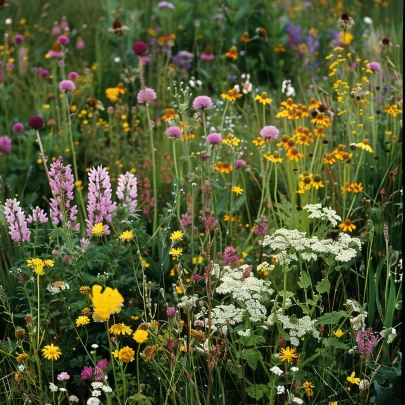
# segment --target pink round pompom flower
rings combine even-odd
[[[179,138],[182,136],[182,132],[180,128],[177,126],[171,126],[166,130],[166,134],[168,137],[175,138]]]
[[[261,137],[264,139],[277,139],[279,136],[279,130],[274,126],[264,126],[260,132]]]
[[[219,144],[222,142],[222,136],[220,134],[216,133],[212,133],[208,135],[206,139],[209,144],[214,144],[212,145]]]
[[[16,133],[20,133],[24,132],[24,125],[21,123],[17,123],[15,124],[14,124],[13,128],[13,132]]]
[[[20,34],[16,34],[18,35],[15,35],[14,39],[14,43],[18,45],[24,42],[24,36]]]
[[[141,56],[145,55],[148,51],[148,47],[145,43],[140,41],[141,42],[137,42],[133,45],[132,50],[135,55]]]
[[[236,159],[235,166],[236,169],[241,168],[245,166],[246,166],[246,162],[244,160],[238,159],[237,161]]]
[[[79,74],[76,72],[70,72],[68,77],[69,77],[70,80],[74,80],[73,81],[78,79],[79,78]]]
[[[137,100],[139,104],[149,103],[157,98],[157,94],[156,93],[153,89],[147,87],[143,90],[140,90],[137,96]]]
[[[211,109],[213,108],[213,104],[211,98],[207,96],[200,96],[196,97],[193,103],[193,108],[196,109]]]
[[[39,116],[32,116],[28,121],[28,126],[32,129],[40,129],[44,127],[44,120]]]
[[[65,92],[72,91],[76,89],[75,84],[70,80],[64,80],[60,82],[59,87],[60,90]]]
[[[0,139],[0,156],[3,156],[9,154],[11,150],[11,139],[6,136],[1,136]]]
[[[43,79],[47,79],[50,75],[48,70],[44,69],[40,71],[40,77]]]
[[[157,4],[157,8],[162,8],[175,9],[175,6],[171,3],[167,1],[162,1]]]
[[[58,43],[63,45],[67,45],[70,41],[68,37],[64,35],[62,35],[58,37],[57,40]]]
[[[371,62],[366,65],[367,67],[368,68],[374,72],[380,71],[381,69],[381,65],[377,62]]]

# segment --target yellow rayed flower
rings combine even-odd
[[[114,357],[123,362],[129,362],[134,360],[135,351],[131,348],[129,346],[125,346],[125,347],[119,350],[116,350],[112,353]]]
[[[258,102],[264,105],[269,104],[273,101],[273,100],[267,97],[267,93],[263,91],[261,95],[256,95],[255,99],[253,100],[258,101],[260,101]]]
[[[52,260],[43,260],[39,258],[36,258],[32,259],[28,259],[27,262],[27,266],[31,268],[38,276],[44,275],[45,273],[43,269],[45,267],[53,267],[54,265],[54,261]]]
[[[62,354],[59,347],[52,344],[51,345],[47,345],[41,350],[44,358],[48,360],[58,360],[59,358]]]
[[[221,172],[222,173],[226,174],[230,174],[232,171],[232,167],[229,163],[225,162],[223,162],[219,161],[214,167],[214,169]]]
[[[233,88],[226,93],[221,94],[221,97],[231,102],[233,102],[242,97],[242,94],[240,94],[237,88]]]
[[[240,195],[244,193],[243,192],[244,190],[238,186],[233,186],[232,189],[232,191],[236,193],[236,195]]]
[[[256,140],[253,140],[252,143],[256,145],[259,148],[265,144],[265,139],[264,141],[262,137],[257,137]]]
[[[178,259],[182,254],[183,250],[182,248],[172,248],[169,252],[169,253],[174,259]]]
[[[90,319],[86,316],[79,316],[76,320],[75,322],[77,327],[82,326],[84,326],[90,323]]]
[[[291,363],[294,358],[298,358],[300,356],[296,353],[296,349],[295,347],[291,349],[290,348],[289,346],[285,348],[281,348],[279,357],[281,361]]]
[[[226,136],[226,138],[222,140],[222,143],[231,146],[238,146],[241,141],[240,139],[235,137],[230,133]]]
[[[399,114],[403,113],[402,112],[402,110],[398,109],[398,105],[396,104],[392,104],[394,105],[387,105],[384,109],[385,112],[395,117]]]
[[[305,391],[307,396],[309,397],[314,395],[312,388],[314,388],[314,385],[310,382],[306,382],[308,381],[304,382],[302,387],[303,387]]]
[[[148,340],[148,332],[145,330],[141,329],[137,329],[133,335],[133,339],[138,343],[141,344]]]
[[[100,223],[96,223],[91,229],[91,233],[96,236],[102,236],[104,233],[104,226],[102,222],[98,222]]]
[[[174,231],[170,236],[170,240],[173,242],[177,242],[182,240],[184,235],[184,233],[180,230],[176,230],[178,231]]]
[[[163,120],[166,122],[177,117],[178,117],[178,115],[175,110],[174,108],[167,108],[169,109],[165,109],[165,113],[162,117],[162,121]]]
[[[318,112],[317,116],[313,119],[311,121],[312,124],[321,126],[326,127],[332,126],[331,125],[331,123],[330,118],[325,115],[326,114],[320,113]]]
[[[94,309],[93,318],[94,321],[105,321],[109,319],[111,314],[114,313],[120,312],[124,299],[117,289],[113,289],[107,286],[104,291],[101,292],[103,287],[100,285],[94,285],[92,289],[92,293],[90,296]]]
[[[339,225],[339,229],[340,227],[343,231],[344,232],[352,232],[356,227],[352,222],[350,219],[346,219],[344,222]]]
[[[339,338],[344,335],[344,332],[340,329],[338,330],[335,332],[334,331],[334,335],[338,338]]]
[[[111,334],[118,335],[129,335],[133,333],[132,329],[128,326],[123,323],[119,323],[121,324],[115,324],[110,327],[109,331]]]
[[[280,155],[278,151],[276,151],[272,153],[274,154],[269,153],[271,152],[267,152],[262,156],[266,159],[274,163],[280,163],[284,160],[280,157]]]
[[[135,236],[134,231],[132,230],[128,230],[130,231],[126,231],[122,232],[119,236],[119,239],[124,242],[133,240]]]
[[[347,376],[347,381],[353,384],[359,385],[360,383],[360,378],[356,378],[355,376],[355,372],[353,371],[351,375],[348,378]]]
[[[320,187],[324,187],[321,176],[318,174],[316,174],[312,177],[311,186],[318,190],[319,188]]]
[[[364,139],[362,142],[358,143],[357,142],[357,147],[361,148],[361,149],[371,153],[373,153],[373,150],[370,145],[368,139]]]
[[[224,55],[228,58],[236,60],[238,56],[238,52],[236,46],[232,46],[228,52]]]

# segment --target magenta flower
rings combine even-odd
[[[24,42],[24,36],[20,34],[16,34],[18,35],[15,35],[14,39],[14,43],[18,45]]]
[[[103,223],[104,225],[104,234],[106,235],[110,234],[109,226],[104,223],[106,222],[112,222],[112,213],[116,207],[116,203],[112,203],[112,194],[110,178],[108,171],[101,166],[98,166],[96,170],[93,166],[89,173],[88,200],[87,208],[88,214],[88,220],[86,220],[88,227],[87,232],[88,236],[91,236],[93,226],[98,223]]]
[[[239,261],[236,250],[232,247],[229,246],[225,248],[223,255],[224,265],[237,265]]]
[[[368,328],[368,329],[364,331],[360,330],[357,333],[356,340],[360,354],[364,356],[369,357],[372,353],[373,348],[376,341],[376,337],[373,334],[372,328]]]
[[[36,130],[40,129],[44,127],[44,120],[39,116],[32,116],[28,121],[28,126],[32,129],[36,129]]]
[[[236,169],[241,168],[246,166],[246,162],[244,160],[238,159],[237,161],[236,159],[235,166]]]
[[[69,228],[72,226],[72,221],[76,221],[78,212],[77,205],[71,207],[71,203],[74,198],[73,192],[74,190],[74,178],[72,172],[71,165],[64,166],[61,155],[55,162],[51,164],[49,173],[50,177],[50,186],[55,198],[51,198],[51,210],[50,215],[52,219],[52,223],[57,226],[60,221]],[[80,223],[78,223],[72,228],[76,231],[79,231],[80,227]]]
[[[175,307],[167,307],[166,311],[167,313],[168,318],[171,319],[169,318],[173,318],[175,317],[176,309]]]
[[[219,144],[222,142],[222,136],[220,134],[216,133],[212,133],[207,136],[206,141],[210,144],[214,145]]]
[[[162,8],[175,9],[175,6],[171,3],[167,1],[162,1],[157,4],[157,8]]]
[[[30,223],[44,223],[48,222],[48,218],[46,213],[39,207],[35,207],[37,208],[32,208],[32,214],[30,214],[27,218],[27,222]]]
[[[92,367],[87,366],[86,365],[81,373],[81,380],[84,380],[89,379],[93,377],[93,371]]]
[[[0,139],[0,156],[4,156],[9,154],[11,150],[12,143],[10,138],[6,136],[1,136]]]
[[[79,50],[81,50],[85,48],[85,41],[84,43],[83,39],[80,38],[77,40],[76,47]]]
[[[21,123],[17,123],[15,124],[14,124],[13,128],[13,132],[16,133],[20,133],[24,132],[24,125]]]
[[[105,370],[107,368],[108,364],[108,360],[107,359],[103,359],[98,361],[96,366],[102,369],[103,370]]]
[[[139,104],[148,103],[149,103],[157,98],[157,94],[156,93],[153,89],[147,87],[143,90],[140,90],[137,96],[137,100]]]
[[[79,74],[76,72],[70,72],[68,76],[70,80],[74,81],[75,80],[79,78]]]
[[[67,45],[70,41],[68,37],[64,35],[62,35],[58,37],[57,40],[58,43],[63,45]]]
[[[171,138],[179,138],[182,136],[182,132],[180,128],[177,126],[170,126],[166,131],[166,135]]]
[[[43,79],[47,79],[50,75],[49,71],[45,69],[44,69],[40,71],[40,77]]]
[[[70,375],[67,372],[63,372],[61,373],[57,376],[57,380],[60,381],[66,381],[70,379]]]
[[[266,235],[268,231],[268,220],[266,216],[262,216],[256,220],[256,226],[254,229],[254,234],[257,235]]]
[[[368,68],[374,72],[380,71],[381,69],[381,65],[377,62],[371,62],[366,65],[367,67]]]
[[[138,41],[140,42],[137,42],[133,45],[132,50],[135,55],[141,56],[145,55],[148,51],[148,47],[144,42]]]
[[[193,103],[193,108],[196,109],[211,109],[213,108],[213,104],[211,98],[207,96],[200,96],[196,97]]]
[[[4,214],[9,228],[9,232],[11,239],[15,242],[30,242],[30,232],[27,225],[27,221],[25,215],[23,211],[20,207],[20,202],[14,198],[13,200],[9,199],[6,200],[5,205]]]
[[[70,80],[64,80],[59,83],[59,88],[60,90],[65,92],[72,91],[76,89],[74,82]]]
[[[118,184],[116,193],[119,200],[123,200],[123,207],[126,207],[132,213],[134,212],[137,206],[137,178],[131,172],[126,172],[126,174],[120,174],[118,178]]]
[[[269,139],[269,138],[274,140],[278,138],[279,136],[279,130],[274,126],[264,126],[260,132],[261,137],[264,139]]]

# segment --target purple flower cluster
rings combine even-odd
[[[9,137],[5,136],[1,136],[0,139],[0,156],[8,155],[10,153],[11,149],[11,140]]]
[[[11,237],[14,242],[30,242],[30,232],[27,225],[27,221],[25,215],[23,211],[20,207],[20,202],[15,199],[7,199],[5,203],[5,207],[4,214],[8,224],[9,229],[9,233]]]
[[[27,222],[30,223],[44,223],[48,222],[48,218],[46,213],[39,207],[35,207],[37,208],[32,208],[32,214],[29,215],[27,219]]]
[[[73,192],[74,190],[74,178],[72,172],[71,165],[64,166],[61,155],[55,162],[51,164],[49,173],[50,177],[50,186],[55,198],[51,198],[51,210],[50,214],[52,219],[52,224],[57,225],[60,221],[69,228],[72,226],[72,221],[76,221],[78,210],[76,204],[71,208],[71,203],[74,198]],[[80,230],[80,223],[77,223],[74,227],[75,232]]]
[[[262,216],[256,220],[256,226],[254,230],[254,234],[257,235],[266,235],[268,231],[268,220],[266,216]]]
[[[112,213],[116,207],[116,203],[112,203],[112,192],[110,178],[108,171],[101,166],[98,166],[96,170],[93,166],[89,173],[88,200],[87,208],[89,220],[86,220],[88,226],[87,233],[89,237],[92,233],[92,229],[96,223],[100,223],[111,222],[112,218]],[[106,235],[111,234],[108,225],[104,224],[104,234]]]
[[[70,375],[67,372],[63,372],[61,373],[57,376],[57,380],[60,381],[66,381],[70,379]]]
[[[360,330],[357,333],[356,340],[358,347],[358,349],[361,355],[368,357],[372,354],[373,347],[376,341],[376,337],[373,334],[372,328],[369,328],[364,331]]]
[[[235,249],[232,247],[229,246],[225,248],[223,255],[224,265],[237,265],[239,261],[239,260],[236,249]]]
[[[123,200],[123,207],[127,207],[130,212],[133,213],[137,206],[137,178],[131,173],[126,171],[126,175],[122,174],[118,177],[118,184],[116,193],[119,200]]]
[[[85,366],[82,372],[81,373],[81,380],[85,380],[90,379],[94,377],[95,381],[103,381],[105,377],[105,371],[108,365],[108,361],[106,359],[102,359],[97,363],[94,370],[94,375],[93,372],[93,368],[89,366]]]

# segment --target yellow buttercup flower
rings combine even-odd
[[[141,344],[148,340],[148,332],[145,330],[141,329],[137,329],[133,335],[133,339],[138,343]]]
[[[360,383],[360,378],[356,378],[355,376],[355,372],[353,371],[351,375],[348,378],[347,376],[347,381],[353,384],[357,384],[358,386]]]
[[[93,318],[94,321],[105,321],[109,319],[111,314],[114,313],[120,312],[124,299],[117,289],[113,289],[107,286],[103,292],[100,291],[104,288],[100,285],[94,285],[92,289],[92,293],[90,296],[94,309]]]
[[[90,323],[90,319],[86,316],[79,316],[76,320],[75,322],[77,327],[82,326],[84,326]]]
[[[335,332],[334,333],[337,338],[339,338],[344,335],[344,332],[340,329]]]
[[[58,360],[59,358],[62,354],[59,347],[52,344],[51,345],[47,345],[41,350],[44,358],[48,360]]]
[[[232,189],[232,191],[236,193],[236,195],[240,195],[244,193],[243,192],[244,190],[238,186],[233,186]]]

